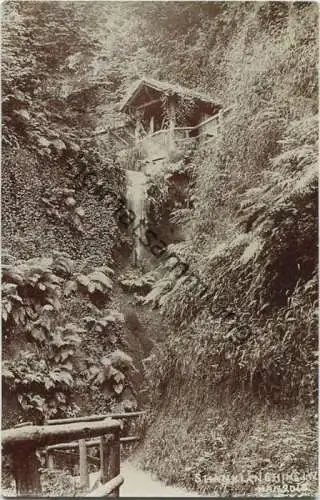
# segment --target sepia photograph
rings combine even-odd
[[[1,493],[4,498],[164,497],[253,498],[318,497],[318,210],[319,123],[318,119],[319,3],[310,1],[208,1],[8,0],[1,3],[2,133],[1,168],[2,420]]]

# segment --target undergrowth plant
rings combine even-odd
[[[123,316],[117,310],[110,310],[107,314],[103,314],[105,303],[109,300],[113,282],[104,272],[111,274],[112,270],[106,267],[96,269],[87,274],[76,272],[75,265],[67,256],[58,254],[48,258],[37,258],[15,263],[9,255],[5,256],[2,271],[2,290],[3,350],[5,357],[2,374],[4,383],[5,396],[12,400],[12,395],[22,417],[39,422],[54,416],[72,415],[80,410],[75,402],[74,393],[85,381],[92,384],[92,367],[97,365],[103,357],[102,352],[109,356],[109,373],[107,380],[112,380],[110,387],[110,397],[120,395],[125,381],[126,368],[133,365],[131,359],[119,350],[119,337],[123,323]],[[74,322],[68,321],[66,302],[70,301],[75,294],[81,296],[91,304],[93,316],[85,318],[80,317]],[[106,343],[101,342],[99,351],[93,359],[87,357],[85,344],[88,340],[86,329],[89,325],[97,329],[96,342],[101,334],[107,339]],[[79,359],[86,362],[89,367],[84,381],[80,371]],[[101,375],[97,382],[103,383]],[[100,371],[97,367],[94,376]]]
[[[291,406],[302,399],[307,406],[314,406],[316,385],[315,356],[317,341],[316,327],[317,195],[318,118],[315,109],[317,92],[315,84],[315,31],[311,29],[315,14],[312,6],[305,9],[303,17],[298,19],[298,10],[290,9],[275,19],[262,20],[260,6],[236,9],[229,13],[237,21],[240,11],[246,20],[245,24],[239,24],[235,35],[225,48],[220,47],[222,57],[226,57],[224,101],[234,106],[222,122],[217,140],[195,154],[191,164],[195,181],[190,193],[194,205],[191,214],[192,237],[186,242],[175,246],[175,253],[199,273],[208,289],[205,297],[201,296],[185,277],[175,278],[175,271],[165,264],[160,280],[156,281],[149,296],[175,328],[154,368],[158,387],[190,377],[196,381],[204,377],[208,382],[203,391],[213,386],[235,391],[244,388],[264,401]],[[284,67],[296,84],[293,95],[289,77],[283,78]],[[302,54],[311,63],[306,70],[300,64]],[[240,55],[246,63],[240,70],[237,65]],[[221,22],[229,23],[230,17],[221,16]]]

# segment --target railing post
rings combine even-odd
[[[150,120],[150,134],[153,134],[154,132],[154,116],[152,116]]]
[[[17,495],[22,496],[36,496],[41,494],[41,488],[39,466],[39,461],[36,455],[36,448],[31,445],[25,446],[18,445],[16,449],[12,449],[11,453],[13,465],[13,473],[16,484]]]
[[[47,465],[48,469],[54,469],[55,465],[54,460],[54,452],[52,451],[47,451]]]
[[[109,471],[110,461],[110,438],[112,438],[112,436],[108,435],[103,435],[100,439],[100,465],[101,479],[101,483],[103,484],[109,481],[110,477]]]
[[[85,439],[80,439],[79,442],[79,458],[80,480],[80,488],[84,491],[88,490],[89,486],[89,476],[88,471],[87,454],[87,450],[86,446]]]
[[[120,428],[113,430],[113,439],[111,445],[110,468],[110,479],[112,479],[120,474]],[[114,491],[114,497],[119,497],[119,487],[117,487]]]

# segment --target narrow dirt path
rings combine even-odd
[[[153,477],[151,473],[144,471],[140,469],[137,462],[131,460],[129,461],[124,461],[121,466],[121,473],[125,480],[120,489],[120,497],[192,497],[205,498],[194,492],[190,492],[181,488],[166,485],[166,484]],[[2,497],[16,497],[15,489],[13,485],[12,489],[1,489]],[[97,487],[99,483],[95,484],[99,476],[99,472],[90,474],[90,489]],[[55,496],[54,491],[51,495]],[[75,478],[79,481],[79,477]]]
[[[127,497],[185,497],[201,497],[197,494],[193,492],[189,492],[181,488],[166,485],[151,475],[151,473],[139,469],[138,464],[134,461],[124,461],[121,467],[121,473],[125,480],[120,489],[120,496]]]

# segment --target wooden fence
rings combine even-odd
[[[80,479],[80,490],[84,496],[98,497],[111,496],[118,497],[120,487],[124,480],[120,473],[120,444],[133,442],[139,440],[139,436],[132,436],[120,437],[122,419],[133,418],[144,414],[144,412],[134,412],[130,413],[99,415],[66,419],[49,420],[42,426],[33,425],[29,422],[18,425],[2,432],[2,442],[3,452],[11,455],[17,496],[41,496],[41,488],[39,466],[37,455],[37,450],[45,448],[47,460],[47,465],[49,469],[54,467],[54,454],[74,449],[78,450]],[[92,462],[94,457],[88,457],[87,450],[91,447],[99,447],[99,459],[95,458],[94,463],[99,464],[99,486],[89,492],[89,481],[88,460]]]

